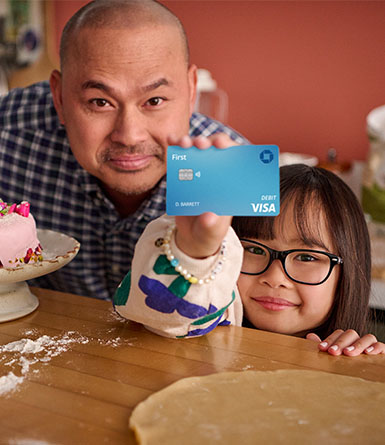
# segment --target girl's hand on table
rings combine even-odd
[[[335,356],[344,355],[352,357],[357,356],[363,353],[371,355],[385,354],[385,344],[377,341],[377,338],[371,334],[367,334],[361,337],[360,337],[356,331],[352,330],[336,330],[329,336],[325,340],[321,340],[319,336],[313,333],[307,334],[306,338],[319,343],[319,349],[330,354]]]
[[[191,257],[196,258],[205,258],[214,254],[218,251],[231,223],[232,216],[219,216],[211,212],[207,212],[197,216],[176,216],[175,219],[177,228],[176,235],[176,244],[182,251]],[[178,145],[183,148],[187,148],[194,146],[203,150],[213,146],[223,149],[237,145],[228,135],[221,133],[212,135],[208,138],[200,136],[194,138],[186,135],[178,140],[169,140],[170,145]]]

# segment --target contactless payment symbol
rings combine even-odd
[[[260,159],[264,164],[268,164],[272,162],[274,158],[273,152],[267,148],[260,153]]]

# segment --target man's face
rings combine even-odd
[[[51,87],[60,120],[65,125],[72,150],[77,160],[84,169],[101,180],[106,189],[129,195],[140,195],[152,189],[166,172],[166,153],[168,137],[179,138],[188,133],[190,116],[194,105],[196,68],[187,66],[179,32],[174,26],[141,26],[133,30],[121,29],[84,29],[76,37],[76,42],[72,46],[61,75],[57,72],[51,76]]]

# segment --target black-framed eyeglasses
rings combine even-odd
[[[279,260],[281,263],[286,275],[293,281],[301,284],[314,285],[318,285],[324,283],[329,277],[333,269],[336,265],[343,264],[343,260],[339,256],[318,250],[306,249],[294,249],[283,251],[279,251],[272,249],[265,245],[255,241],[246,239],[240,240],[244,250],[243,262],[242,266],[241,273],[249,275],[259,275],[265,272],[270,266],[274,260]]]

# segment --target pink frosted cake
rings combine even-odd
[[[9,268],[14,268],[25,263],[42,261],[41,246],[37,237],[36,224],[34,219],[30,211],[30,204],[27,202],[23,202],[19,205],[15,204],[8,204],[0,200],[0,267]]]

